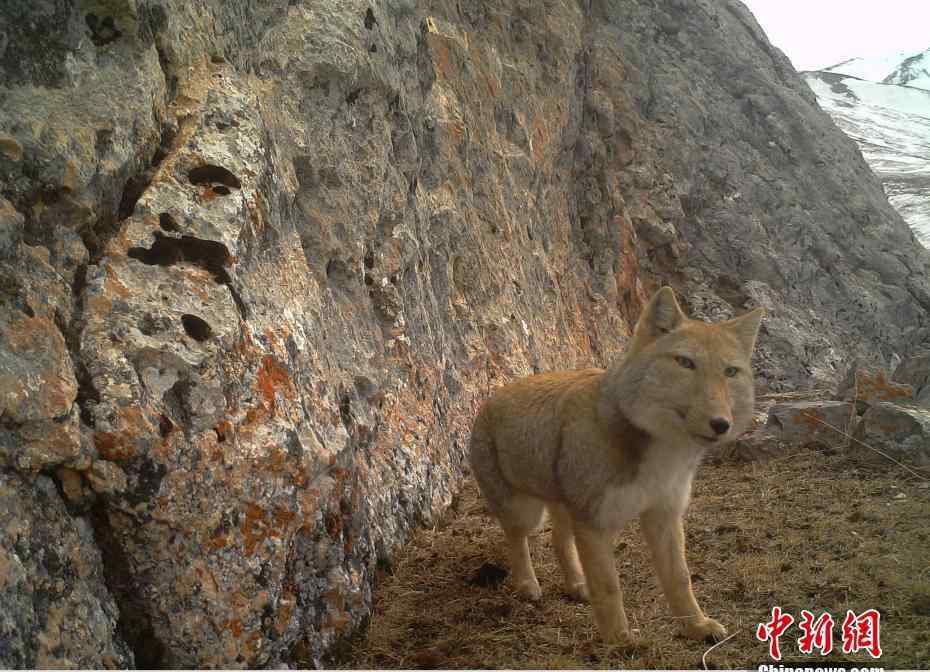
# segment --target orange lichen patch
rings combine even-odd
[[[286,368],[277,364],[272,355],[266,355],[263,359],[258,375],[258,386],[261,391],[266,402],[274,409],[276,391],[280,391],[286,399],[291,399],[294,395],[294,387]]]
[[[256,546],[264,541],[269,535],[267,515],[264,509],[254,504],[249,504],[246,506],[245,517],[240,530],[245,540],[245,549],[247,554],[251,555],[254,551]]]
[[[265,447],[265,453],[261,465],[261,469],[263,473],[269,473],[278,474],[290,472],[287,451],[276,445],[270,445]]]
[[[116,272],[110,264],[106,264],[104,268],[107,277],[106,286],[115,294],[123,298],[128,298],[131,294],[128,288],[117,277]]]
[[[243,627],[240,619],[232,619],[225,622],[225,627],[232,633],[234,637],[238,638],[242,636]]]
[[[213,537],[208,543],[208,548],[212,551],[217,551],[227,546],[229,541],[228,536],[222,534]]]
[[[809,409],[797,412],[791,417],[791,421],[795,424],[805,426],[808,431],[815,432],[822,428],[823,414],[815,410]]]
[[[289,528],[292,522],[296,517],[295,513],[282,507],[275,507],[273,514],[273,518],[276,532],[278,532],[278,536],[280,536],[280,532]]]
[[[136,454],[136,444],[140,438],[158,436],[158,429],[148,419],[141,408],[136,405],[119,409],[115,426],[119,428],[116,432],[94,432],[94,442],[100,455],[105,459],[115,461],[126,459]],[[153,447],[157,446],[160,441],[153,441]]]
[[[235,427],[229,420],[223,420],[214,427],[214,431],[216,434],[218,442],[224,442],[231,439],[234,435]]]
[[[109,432],[95,432],[93,436],[94,443],[98,453],[103,459],[116,462],[130,458],[135,455],[135,449],[125,441],[125,437]]]
[[[270,538],[282,538],[296,517],[294,513],[282,507],[275,507],[270,517],[264,509],[253,503],[249,503],[245,509],[245,518],[240,529],[245,541],[245,552],[251,555],[259,544]]]
[[[913,397],[913,387],[886,380],[884,371],[880,370],[873,375],[868,372],[856,371],[856,393],[858,399],[866,401],[893,401],[897,399]]]

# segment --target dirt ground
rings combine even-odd
[[[801,609],[830,612],[835,620],[833,655],[803,656],[797,650],[797,622],[782,637],[783,664],[802,662],[815,667],[834,661],[896,668],[924,669],[930,667],[930,483],[894,465],[868,466],[840,452],[805,450],[762,463],[701,465],[686,522],[689,562],[697,598],[707,614],[723,622],[734,636],[706,656],[707,668],[752,668],[770,662],[767,645],[754,638],[756,629],[776,604],[799,620]],[[642,640],[638,649],[624,650],[599,643],[588,605],[569,600],[562,591],[547,524],[532,541],[531,549],[544,596],[538,605],[517,598],[507,577],[502,533],[485,509],[471,477],[439,525],[419,531],[375,586],[375,608],[369,628],[336,651],[332,666],[358,668],[654,668],[703,669],[702,658],[710,645],[679,637],[650,565],[648,552],[635,523],[618,537],[616,556],[630,622]],[[858,614],[871,607],[880,610],[882,657],[877,662],[864,653],[844,656],[840,651],[842,621],[848,608]]]

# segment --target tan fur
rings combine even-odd
[[[494,392],[475,419],[471,442],[471,465],[481,491],[504,529],[513,579],[518,593],[535,600],[542,594],[530,558],[527,537],[539,524],[546,508],[551,516],[554,547],[569,595],[590,601],[603,640],[614,643],[632,642],[613,556],[613,537],[630,519],[639,516],[659,580],[685,635],[698,639],[722,637],[726,631],[720,623],[705,616],[695,600],[685,557],[682,517],[689,502],[691,481],[706,447],[730,441],[746,430],[751,420],[754,397],[750,360],[763,311],[759,309],[731,321],[711,324],[685,318],[670,287],[658,291],[642,313],[624,357],[606,371],[598,369],[544,374],[520,379]]]

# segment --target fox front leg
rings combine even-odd
[[[678,512],[663,510],[645,511],[641,516],[641,527],[650,549],[658,578],[669,603],[673,616],[681,621],[682,632],[687,637],[698,640],[712,639],[720,641],[726,634],[726,629],[717,621],[704,615],[693,594],[690,575],[685,556],[685,540],[681,516]]]
[[[624,608],[622,594],[613,554],[613,535],[608,532],[577,525],[575,529],[575,539],[588,589],[589,598],[602,639],[607,643],[629,646],[637,642],[630,631]]]

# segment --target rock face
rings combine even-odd
[[[112,596],[105,586],[101,561],[91,526],[85,518],[70,518],[52,480],[44,475],[29,480],[13,473],[0,473],[0,603],[0,666],[7,668],[125,668],[133,665],[133,656],[117,634],[118,608]]]
[[[16,0],[0,4],[0,467],[25,502],[41,489],[49,504],[24,509],[33,529],[82,530],[74,544],[102,618],[87,621],[98,646],[89,652],[77,635],[62,640],[63,658],[81,665],[127,664],[130,648],[139,667],[263,666],[294,660],[308,665],[368,616],[372,578],[410,531],[443,510],[461,480],[470,419],[492,385],[536,370],[605,364],[620,352],[647,290],[662,281],[679,286],[693,313],[717,319],[759,304],[769,308],[758,361],[763,380],[776,388],[834,381],[840,360],[883,360],[926,333],[929,259],[888,203],[854,146],[815,105],[813,96],[739,3],[722,0],[600,3],[478,2],[471,3],[226,0],[58,0],[41,4]],[[17,616],[9,630],[25,665],[37,660],[39,620]],[[24,570],[15,580],[37,585],[40,564],[6,539]]]

